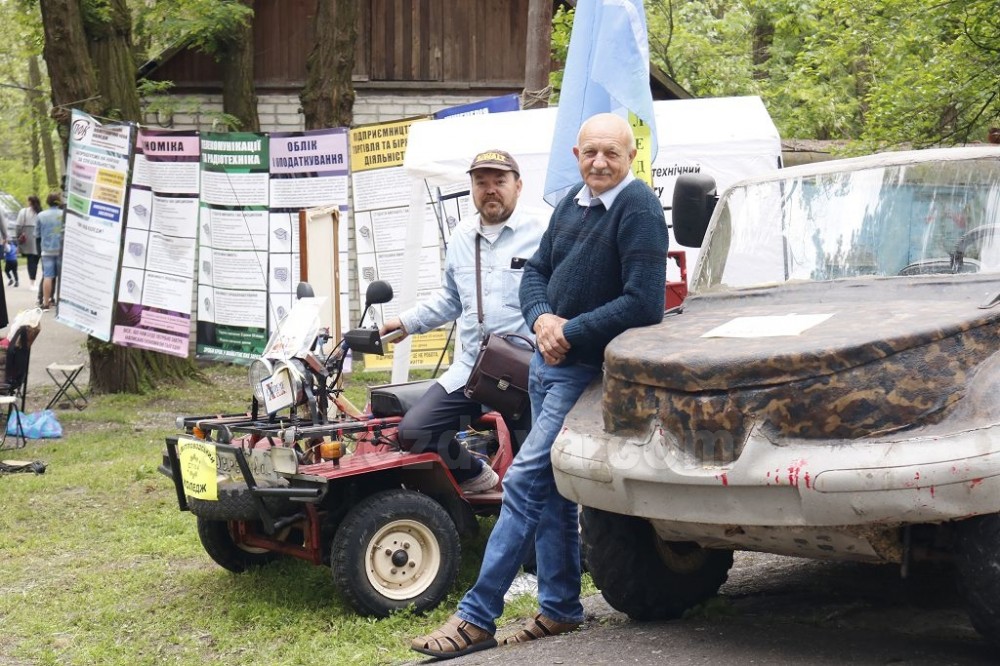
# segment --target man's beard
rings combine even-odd
[[[481,219],[484,223],[491,224],[497,224],[505,221],[510,217],[511,211],[499,201],[491,200],[484,203],[480,212]]]

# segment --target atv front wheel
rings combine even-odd
[[[715,595],[726,579],[733,562],[733,552],[728,550],[709,550],[689,542],[668,542],[660,540],[650,524],[641,518],[620,515],[585,507],[581,515],[583,553],[593,580],[611,606],[637,620],[677,619],[688,609]]]
[[[418,492],[397,489],[380,492],[368,497],[349,511],[334,536],[331,555],[331,565],[334,581],[354,608],[361,614],[384,617],[394,611],[412,606],[419,613],[436,607],[449,592],[457,576],[460,559],[460,544],[458,532],[452,519],[438,502]]]
[[[276,553],[262,549],[239,544],[234,537],[232,523],[225,521],[210,520],[198,516],[197,521],[198,535],[205,550],[212,559],[223,568],[235,573],[241,573],[250,568],[266,565],[279,557]]]
[[[956,524],[954,559],[961,589],[972,625],[984,638],[995,645],[1000,647],[1000,606],[996,603],[1000,592],[1000,515],[990,514],[964,520]]]

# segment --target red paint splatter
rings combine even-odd
[[[983,482],[983,478],[975,478],[970,481],[970,489],[975,488],[975,487]]]
[[[811,488],[811,481],[810,476],[808,472],[806,472],[804,476],[805,486],[807,489]]]
[[[935,488],[934,486],[930,486],[930,493],[932,498],[934,498],[935,494]]]
[[[799,483],[799,477],[803,467],[808,463],[804,460],[798,460],[788,467],[788,472],[789,484],[794,487],[797,487]]]

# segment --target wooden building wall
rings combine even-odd
[[[356,82],[379,84],[432,84],[444,88],[519,88],[523,86],[526,45],[528,0],[359,0],[358,35],[354,75]],[[258,88],[276,90],[301,88],[305,78],[305,65],[314,37],[315,0],[257,0],[255,8],[255,66]],[[220,81],[219,67],[211,57],[184,49],[161,62],[150,78],[173,81],[178,91],[218,88]]]

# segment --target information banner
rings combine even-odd
[[[402,167],[409,128],[413,123],[427,118],[412,118],[383,124],[362,126],[352,129],[350,139],[353,203],[359,294],[362,304],[368,285],[375,280],[387,281],[398,292],[402,284],[404,262],[418,261],[417,302],[426,297],[440,285],[441,265],[441,240],[433,206],[425,205],[425,215],[434,222],[423,225],[423,238],[419,257],[406,256],[404,248],[410,216],[410,179]],[[378,323],[399,313],[398,299],[373,309]],[[372,367],[392,364],[390,355],[380,358],[366,358],[366,365]],[[424,364],[411,367],[428,367]]]
[[[286,133],[270,133],[270,201],[269,234],[271,269],[269,273],[269,310],[271,331],[291,309],[300,275],[299,210],[335,206],[340,213],[340,219],[346,221],[348,205],[348,153],[346,128],[329,129]],[[326,293],[326,285],[313,284],[316,294],[329,298],[329,305],[323,313],[322,325],[333,331],[337,328],[335,318],[339,321],[341,330],[349,329],[348,255],[348,224],[338,224],[337,254],[338,274],[344,278],[339,281],[339,294]],[[308,249],[333,258],[333,247]]]
[[[70,131],[67,183],[67,199],[64,220],[64,238],[56,320],[105,341],[111,338],[113,304],[120,257],[127,183],[132,146],[133,124],[102,125],[93,117],[74,109]]]
[[[269,190],[268,142],[266,135],[255,133],[204,133],[201,138],[201,189],[199,230],[196,352],[199,357],[248,363],[260,355],[267,341],[267,318],[269,226],[268,194]]]
[[[199,211],[200,142],[196,131],[159,131],[142,129],[138,134],[126,222],[125,239],[113,338],[113,343],[184,357],[189,355],[193,281]]]

